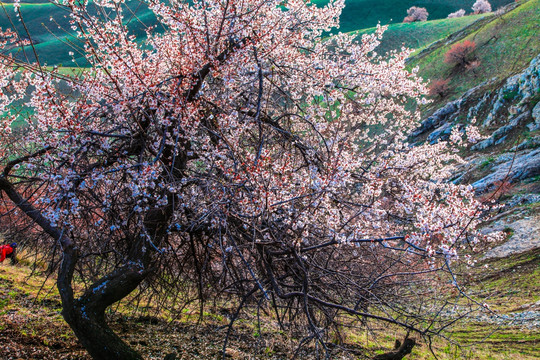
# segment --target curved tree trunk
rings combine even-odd
[[[81,343],[95,360],[142,360],[141,356],[114,333],[106,323],[105,318],[105,310],[114,303],[122,299],[134,290],[141,283],[148,273],[144,266],[149,264],[149,257],[142,251],[143,245],[141,241],[135,242],[127,260],[127,264],[117,269],[96,282],[79,298],[75,300],[72,286],[73,274],[79,257],[75,243],[58,228],[52,225],[37,209],[18,193],[10,182],[0,175],[0,189],[13,201],[15,205],[34,221],[48,234],[61,244],[63,251],[63,259],[58,275],[57,284],[62,302],[62,315]]]
[[[142,265],[130,264],[122,267],[98,281],[78,299],[74,299],[71,284],[74,268],[77,258],[76,250],[66,252],[60,270],[57,284],[62,300],[63,309],[62,314],[65,320],[70,326],[81,343],[94,359],[107,360],[142,360],[141,356],[118,336],[107,324],[105,320],[105,310],[115,302],[122,299],[137,287],[146,275]]]
[[[142,360],[141,355],[127,344],[111,330],[105,322],[103,314],[92,313],[80,306],[75,306],[67,311],[63,311],[64,318],[76,335],[82,345],[94,359],[113,360]]]

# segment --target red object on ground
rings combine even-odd
[[[6,256],[11,254],[13,252],[13,248],[9,245],[1,245],[0,248],[0,262],[2,262],[5,260]]]

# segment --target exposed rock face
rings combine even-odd
[[[491,110],[483,122],[485,126],[493,125],[500,117],[505,115],[503,110],[507,109],[511,112],[518,113],[526,110],[526,106],[537,93],[540,86],[540,55],[531,61],[530,65],[521,73],[507,79],[504,85],[499,89]],[[515,106],[508,106],[513,103]]]
[[[447,103],[445,106],[439,109],[432,115],[422,122],[421,124],[410,136],[414,138],[419,136],[440,126],[441,124],[448,123],[453,120],[453,116],[458,112],[461,101],[461,97],[460,99]]]
[[[478,194],[492,189],[497,182],[504,181],[513,182],[526,179],[540,175],[540,149],[536,149],[536,150],[518,155],[514,158],[504,162],[494,167],[492,173],[477,181],[472,184]]]
[[[417,141],[421,138],[430,143],[447,140],[455,127],[463,128],[465,123],[470,123],[474,118],[483,128],[484,134],[491,129],[489,137],[471,147],[471,153],[466,163],[451,181],[458,183],[471,183],[478,195],[492,191],[505,182],[517,183],[540,175],[540,134],[525,139],[522,134],[540,129],[540,55],[533,59],[528,67],[518,74],[507,79],[491,79],[470,90],[458,99],[449,102],[424,120],[421,124],[411,135],[411,141]],[[486,233],[511,229],[512,235],[509,240],[487,252],[484,258],[499,258],[531,250],[540,247],[540,215],[525,216],[526,212],[520,212],[516,215],[514,210],[510,210],[484,229]],[[506,209],[520,209],[516,207],[539,202],[540,194],[516,195],[506,203]],[[499,149],[506,149],[506,153],[488,152],[494,147],[499,145]],[[519,139],[520,143],[513,146],[510,142]]]
[[[534,121],[534,122],[529,125],[528,127],[530,131],[534,131],[540,129],[540,102],[538,102],[535,106],[532,111],[532,117]]]
[[[462,96],[458,99],[450,102],[441,108],[437,110],[430,116],[421,122],[420,126],[411,134],[411,138],[413,139],[429,132],[432,140],[429,142],[438,140],[436,136],[431,132],[435,129],[439,130],[443,126],[451,128],[461,112],[466,109],[471,109],[467,111],[471,114],[471,119],[474,113],[473,108],[469,106],[470,103],[479,97],[484,97],[486,102],[488,98],[484,94],[485,88],[492,84],[496,79],[491,79],[469,90]],[[477,103],[476,105],[482,105]]]
[[[495,231],[501,231],[508,228],[512,229],[513,233],[510,239],[505,243],[499,246],[493,248],[486,253],[484,257],[485,259],[492,258],[500,258],[528,251],[533,249],[540,248],[540,215],[528,217],[516,221],[512,221],[507,219],[503,219],[494,223],[489,227],[484,230],[488,232]]]
[[[484,150],[490,147],[505,142],[507,135],[514,130],[527,125],[530,131],[540,129],[540,103],[531,103],[538,95],[540,91],[540,54],[530,62],[529,66],[520,73],[501,82],[495,78],[487,81],[468,91],[461,97],[446,104],[424,120],[421,124],[410,136],[413,140],[427,133],[427,141],[431,143],[447,139],[458,119],[465,119],[468,124],[474,118],[478,117],[479,122],[485,127],[491,127],[498,126],[490,138],[474,146],[472,150]],[[497,90],[492,90],[494,85],[499,81],[500,83]]]
[[[514,151],[518,151],[528,149],[534,149],[540,147],[540,134],[536,136],[531,138],[524,141],[510,150]]]
[[[471,150],[482,150],[494,145],[498,145],[502,143],[506,140],[506,136],[510,133],[517,128],[523,126],[529,119],[530,121],[531,113],[527,111],[520,114],[511,120],[509,124],[501,127],[492,133],[492,135],[487,139],[478,143],[471,147]]]
[[[453,129],[457,127],[464,128],[462,120],[468,123],[477,118],[484,128],[488,127],[494,130],[488,138],[472,146],[469,150],[476,151],[486,151],[492,147],[513,141],[526,130],[532,131],[540,129],[540,102],[535,103],[540,95],[540,54],[522,72],[503,81],[495,79],[491,79],[468,91],[458,99],[448,103],[423,121],[419,127],[410,135],[413,140],[422,136],[430,143],[448,139]],[[469,159],[468,169],[459,174],[452,180],[457,183],[466,182],[473,177],[475,173],[485,173],[486,163],[491,169],[491,173],[473,183],[474,188],[480,193],[492,190],[497,183],[501,181],[516,182],[540,175],[540,135],[522,141],[511,149],[511,153],[499,156],[492,155],[488,164],[485,159],[478,161],[479,154]]]

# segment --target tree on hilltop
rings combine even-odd
[[[449,14],[447,18],[456,18],[463,17],[465,14],[466,13],[464,9],[461,9],[457,11]]]
[[[488,0],[475,0],[477,1],[473,4],[472,9],[475,14],[479,14],[491,12],[492,10],[491,4],[490,4]]]
[[[429,15],[429,14],[426,9],[427,8],[423,8],[414,6],[407,10],[407,15],[404,19],[403,22],[410,23],[408,22],[426,21]]]
[[[148,31],[144,43],[132,36],[123,24],[124,10],[120,1],[101,0],[92,4],[108,15],[100,18],[83,3],[67,2],[62,6],[68,11],[85,48],[78,49],[91,65],[77,77],[36,65],[22,65],[3,55],[0,67],[0,110],[3,114],[0,153],[0,191],[3,200],[0,220],[16,224],[26,218],[27,244],[58,270],[57,283],[62,302],[62,316],[94,359],[141,359],[140,355],[110,329],[104,312],[113,304],[128,297],[150,295],[159,306],[168,307],[199,300],[202,312],[206,299],[234,301],[237,307],[231,325],[245,307],[266,307],[283,329],[299,331],[305,336],[300,345],[314,343],[329,355],[332,333],[381,321],[427,337],[437,336],[457,319],[442,316],[452,293],[461,294],[451,268],[462,246],[470,246],[481,238],[474,231],[479,206],[470,187],[445,182],[460,159],[446,142],[411,147],[405,140],[417,123],[418,115],[410,110],[411,100],[420,100],[427,90],[422,82],[404,67],[408,51],[386,59],[372,57],[385,28],[356,42],[354,34],[340,34],[325,42],[322,35],[338,25],[344,1],[336,0],[321,8],[302,1],[238,0],[147,3],[167,31]]]

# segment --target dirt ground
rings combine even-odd
[[[80,360],[91,360],[61,316],[61,306],[53,277],[47,278],[32,271],[28,264],[10,265],[5,262],[0,265],[0,360]],[[198,314],[187,312],[174,320],[137,313],[109,312],[109,322],[118,335],[141,353],[144,359],[164,359],[167,354],[175,353],[178,359],[221,359],[223,346],[227,331],[228,315],[208,310],[200,323]],[[486,324],[467,323],[454,334],[465,343],[473,343],[472,347],[458,348],[448,343],[436,343],[437,359],[446,360],[468,359],[503,360],[529,360],[540,359],[540,332],[538,327],[515,326],[493,333],[490,338],[484,339],[490,330]],[[489,264],[498,271],[491,276],[480,276],[477,281],[483,286],[475,290],[480,294],[490,287],[490,302],[502,311],[518,314],[536,312],[540,271],[538,264],[540,250],[522,256]],[[289,333],[280,331],[278,327],[272,324],[272,319],[262,318],[260,329],[254,317],[250,319],[243,318],[236,322],[226,348],[226,359],[291,359],[300,340]],[[379,340],[368,339],[367,334],[348,334],[345,342],[332,348],[332,359],[366,359],[366,354],[379,354],[390,350],[396,338],[404,336],[400,332],[385,327],[377,330]],[[422,360],[435,359],[426,345],[420,343],[406,359]],[[303,352],[298,354],[298,359],[316,358]],[[340,346],[346,346],[353,351],[345,353]]]

